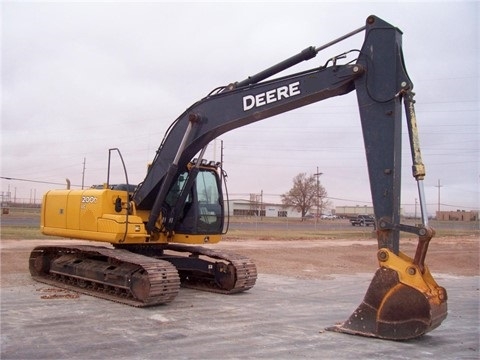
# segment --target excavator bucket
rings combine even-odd
[[[425,266],[415,265],[413,260],[401,252],[397,255],[385,248],[381,248],[378,252],[380,267],[375,274],[362,303],[357,308],[347,321],[327,329],[327,330],[349,334],[393,340],[406,340],[416,338],[438,327],[447,315],[447,294],[445,289],[437,285],[429,271]]]

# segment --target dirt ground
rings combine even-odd
[[[291,240],[287,241],[269,240],[229,240],[210,246],[248,256],[256,263],[259,274],[274,274],[295,277],[305,279],[323,279],[335,274],[374,273],[378,265],[376,258],[377,245],[375,239],[343,240]],[[434,238],[430,244],[426,260],[432,274],[438,273],[465,276],[479,275],[479,238],[473,237],[454,237]],[[28,274],[28,257],[32,248],[39,245],[66,243],[92,243],[83,241],[53,240],[0,240],[2,287],[11,285],[9,281],[30,281],[30,277],[20,276],[3,276],[15,274]],[[415,252],[416,240],[401,240],[400,250],[413,258]]]
[[[377,243],[375,239],[367,240],[312,240],[272,241],[250,240],[233,242],[229,241],[217,244],[222,247],[247,256],[254,260],[260,273],[276,274],[304,278],[325,278],[332,274],[373,273],[379,265],[376,257]],[[465,276],[479,275],[480,271],[479,258],[479,239],[475,236],[464,238],[434,238],[430,244],[426,259],[426,263],[432,273],[442,273]],[[403,240],[400,245],[400,250],[413,258],[416,248],[417,240]]]

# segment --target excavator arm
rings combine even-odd
[[[400,340],[417,337],[439,326],[447,315],[447,297],[446,290],[435,282],[425,263],[425,259],[429,243],[435,231],[429,226],[423,184],[425,168],[421,157],[414,105],[413,85],[406,72],[401,45],[401,32],[377,18],[369,17],[367,21],[366,37],[357,63],[367,69],[364,76],[356,79],[355,84],[361,118],[372,197],[377,227],[378,250],[377,255],[380,266],[373,279],[363,301],[346,322],[329,329],[335,331],[368,336]],[[402,101],[406,111],[406,116],[412,156],[412,173],[417,182],[422,212],[422,223],[419,227],[400,224],[401,160],[401,115]],[[413,259],[399,250],[400,231],[417,234],[419,239],[415,255]]]

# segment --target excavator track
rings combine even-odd
[[[242,292],[250,289],[255,285],[257,277],[257,270],[255,264],[247,257],[232,253],[222,252],[199,246],[189,246],[177,244],[169,244],[164,249],[184,253],[190,253],[188,259],[206,259],[202,261],[208,262],[207,268],[210,270],[208,274],[203,272],[184,270],[180,266],[176,266],[180,273],[181,283],[183,287],[224,294],[232,294]],[[170,261],[168,257],[164,259]]]
[[[199,246],[176,244],[142,245],[138,246],[132,245],[118,245],[117,243],[116,247],[120,249],[126,249],[135,253],[168,261],[174,265],[179,273],[182,287],[223,294],[232,294],[242,292],[250,289],[255,285],[257,277],[257,270],[255,265],[252,260],[244,256],[236,254],[223,252]]]
[[[179,277],[176,268],[166,261],[149,257],[123,250],[94,246],[83,246],[39,246],[32,250],[29,261],[29,267],[32,277],[37,281],[62,288],[137,307],[143,307],[164,304],[172,301],[178,293],[180,285]]]

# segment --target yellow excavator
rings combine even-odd
[[[142,183],[135,186],[130,184],[125,169],[125,184],[110,184],[108,175],[106,184],[85,190],[51,190],[42,197],[41,230],[46,235],[103,242],[110,246],[75,245],[39,246],[32,250],[29,261],[29,268],[33,278],[38,281],[126,304],[141,307],[167,303],[173,300],[182,286],[228,294],[244,291],[254,287],[257,277],[256,265],[248,258],[200,246],[220,241],[228,220],[224,209],[223,170],[220,164],[203,159],[206,146],[221,134],[263,119],[355,90],[357,95],[375,216],[379,265],[362,303],[346,321],[328,329],[333,331],[386,339],[400,340],[416,338],[439,326],[447,315],[447,291],[435,282],[425,262],[428,245],[435,232],[428,224],[423,184],[425,168],[421,157],[414,105],[413,84],[408,76],[403,59],[401,31],[378,17],[369,16],[363,26],[320,47],[309,47],[297,54],[244,80],[214,89],[211,93],[191,106],[172,123],[161,143]],[[402,107],[405,108],[413,165],[413,176],[417,181],[423,224],[415,226],[400,224],[401,135]],[[319,52],[360,32],[366,33],[361,49],[348,51],[328,60],[324,65],[289,75],[268,79],[284,70],[316,56]],[[399,250],[401,231],[418,235],[418,246],[413,259]],[[110,175],[110,157],[119,149],[110,149],[108,171]],[[351,62],[344,59],[353,55]]]

